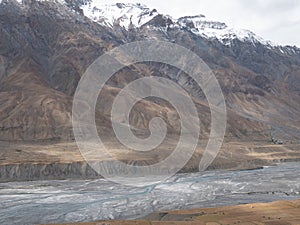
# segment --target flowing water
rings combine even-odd
[[[189,174],[179,174],[159,184],[143,187],[129,187],[107,181],[102,179],[92,180],[35,181],[31,182],[13,182],[0,184],[0,224],[30,224],[87,221],[110,219],[134,219],[156,211],[178,209],[183,209],[241,204],[245,203],[264,202],[279,200],[300,198],[300,163],[284,163],[273,167],[267,167],[260,170],[238,171],[212,171]]]

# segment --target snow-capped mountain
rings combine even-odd
[[[118,25],[127,29],[130,25],[134,25],[135,27],[139,27],[148,22],[159,14],[156,9],[152,10],[146,6],[138,3],[134,4],[128,4],[120,3],[109,5],[101,5],[90,2],[92,3],[82,6],[84,14],[85,15],[94,21],[106,26],[113,27],[114,25]]]
[[[0,131],[0,138],[7,140],[68,140],[73,138],[71,119],[72,99],[79,80],[88,66],[101,55],[116,46],[136,41],[150,40],[169,41],[190,49],[202,58],[214,71],[226,98],[230,116],[228,120],[229,137],[256,138],[267,137],[271,133],[270,126],[280,140],[299,140],[300,84],[300,48],[288,46],[273,46],[249,31],[235,29],[226,24],[208,19],[203,15],[183,17],[176,19],[140,4],[118,4],[103,6],[96,4],[96,0],[0,0],[0,103]],[[194,82],[175,68],[155,63],[146,63],[121,70],[118,78],[110,82],[104,99],[111,99],[117,89],[126,85],[133,79],[152,75],[166,77],[180,84],[201,102],[201,127],[208,128],[210,115],[205,105],[203,93]],[[139,114],[144,111],[143,106],[133,114],[135,123],[132,125],[139,129],[147,129],[148,120],[166,108],[148,100],[147,107],[154,110],[144,115]],[[108,116],[111,105],[103,101],[97,115],[97,121],[101,121],[101,128],[105,134],[110,128],[110,120]],[[171,130],[177,131],[177,119],[167,118],[172,109],[167,109],[164,114]],[[281,138],[282,134],[289,137]],[[240,123],[236,123],[237,117]]]
[[[204,15],[188,16],[175,19],[168,15],[161,15],[156,9],[152,9],[140,3],[124,3],[108,4],[104,5],[95,0],[82,0],[80,1],[74,1],[85,16],[93,21],[105,26],[112,28],[115,26],[119,26],[128,29],[131,27],[139,28],[148,23],[156,17],[161,16],[165,17],[168,20],[172,22],[168,24],[169,27],[185,29],[189,30],[193,33],[208,39],[216,39],[226,45],[230,45],[232,40],[237,39],[244,42],[259,43],[269,46],[277,46],[270,41],[267,41],[250,31],[242,29],[238,29],[228,26],[224,23],[208,19]],[[46,0],[10,0],[15,1],[22,5],[33,1],[38,2],[48,1]],[[68,0],[51,0],[68,6]],[[0,4],[3,1],[8,1],[6,0],[0,0]]]
[[[146,24],[157,16],[162,15],[155,9],[151,9],[145,5],[137,3],[135,4],[127,4],[121,3],[106,5],[102,5],[93,0],[92,2],[81,7],[85,15],[94,21],[102,25],[112,27],[118,25],[127,29],[131,26],[140,27]],[[177,19],[174,19],[169,16],[164,16],[172,21],[172,27],[182,28],[187,29],[196,34],[209,39],[217,39],[226,45],[230,45],[230,40],[237,39],[241,41],[246,41],[254,43],[260,43],[266,45],[276,45],[271,42],[267,41],[250,31],[241,29],[236,29],[228,26],[224,23],[207,19],[204,15],[199,15],[195,16],[188,16]]]
[[[230,44],[230,40],[235,39],[242,41],[246,41],[254,43],[258,42],[267,45],[275,45],[268,41],[267,41],[252,32],[248,30],[241,29],[237,29],[230,27],[228,27],[225,23],[209,20],[203,15],[197,16],[190,16],[179,18],[177,21],[178,24],[183,27],[188,27],[194,33],[210,39],[214,39],[215,38],[225,44]]]

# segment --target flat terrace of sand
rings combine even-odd
[[[265,165],[269,165],[273,163],[289,161],[300,161],[300,144],[295,144],[277,145],[265,142],[228,142],[223,144],[223,146],[218,156],[210,168],[213,169],[250,169]],[[6,165],[27,164],[44,164],[63,163],[68,164],[76,162],[85,162],[75,142],[53,143],[25,143],[3,142],[0,141],[0,166]],[[144,152],[133,152],[121,148],[116,144],[108,142],[107,147],[112,155],[112,157],[108,157],[97,152],[92,156],[97,160],[108,160],[141,161],[154,163],[154,159],[159,161],[171,154],[174,148],[174,143],[168,143],[156,151]],[[188,164],[187,166],[190,170],[195,167],[200,158],[204,148],[200,145],[196,152],[197,152]]]
[[[242,225],[300,225],[300,199],[293,201],[281,201],[270,203],[247,204],[243,205],[212,208],[202,208],[190,210],[170,211],[155,213],[149,215],[141,220],[129,221],[104,221],[81,223],[75,223],[63,224],[67,225],[75,224],[80,225],[172,225],[187,225],[191,224],[196,225],[235,225],[233,224]]]

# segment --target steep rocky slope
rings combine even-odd
[[[299,142],[300,132],[300,88],[300,51],[297,47],[277,46],[260,38],[249,31],[237,31],[220,22],[209,21],[203,15],[176,19],[162,15],[158,11],[139,4],[118,4],[101,8],[89,4],[75,8],[69,7],[61,1],[3,1],[0,4],[0,140],[12,141],[17,140],[35,141],[40,140],[73,140],[71,120],[72,99],[78,82],[86,69],[94,60],[106,51],[122,44],[139,40],[155,39],[169,41],[184,46],[198,54],[213,70],[220,83],[227,102],[228,116],[227,139],[264,140],[279,139],[291,142]],[[175,68],[157,63],[143,63],[124,68],[108,84],[103,93],[104,97],[97,105],[97,121],[100,132],[107,134],[111,132],[110,117],[111,102],[118,92],[130,81],[150,74],[170,78],[181,85],[193,95],[200,115],[203,139],[209,134],[210,110],[202,92],[189,77]],[[142,133],[147,133],[149,119],[157,115],[167,115],[170,111],[176,114],[170,105],[150,99],[146,99],[135,107],[131,115],[132,125]],[[163,116],[171,133],[178,132],[177,116],[170,118]],[[149,109],[145,113],[141,113],[145,108]]]
[[[1,4],[0,8],[1,26],[0,46],[1,56],[1,82],[0,86],[1,92],[1,140],[30,140],[53,139],[68,139],[72,136],[71,123],[72,96],[82,73],[91,62],[113,44],[116,37],[104,28],[91,23],[88,19],[73,13],[67,8],[52,2],[34,2],[29,5],[22,5],[13,1]]]

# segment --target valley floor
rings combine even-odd
[[[279,201],[271,203],[264,203],[250,204],[213,208],[204,208],[196,209],[154,213],[141,220],[131,221],[102,221],[86,223],[76,223],[79,225],[148,225],[186,225],[190,224],[205,225],[234,225],[232,224],[248,225],[300,225],[300,199],[293,201]],[[68,225],[72,224],[64,224]]]

